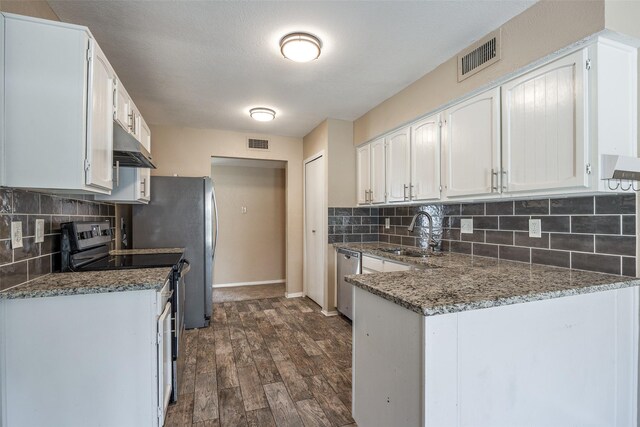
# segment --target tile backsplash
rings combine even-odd
[[[442,250],[517,261],[631,276],[636,276],[636,248],[635,195],[605,195],[599,196],[457,204],[439,204],[370,208],[329,208],[329,242],[360,242],[377,241],[409,246],[426,247],[428,243],[426,221],[422,216],[413,232],[408,232],[408,227],[414,214],[420,210],[429,212],[434,220],[434,234]],[[529,219],[541,219],[541,238],[529,237]],[[471,219],[473,223],[473,233],[461,233],[461,219]],[[389,218],[390,228],[384,228],[385,218]],[[369,227],[368,234],[362,225],[365,221]],[[377,231],[370,225],[378,223]]]
[[[95,202],[89,199],[92,196],[76,196],[62,197],[41,193],[2,187],[0,191],[0,291],[59,270],[60,258],[59,248],[60,242],[60,224],[69,221],[98,220],[109,220],[114,227],[115,221],[115,208],[113,204]],[[23,247],[14,249],[11,247],[10,233],[12,221],[22,221]],[[35,243],[35,219],[44,219],[45,236],[43,243]]]

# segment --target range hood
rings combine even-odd
[[[120,167],[156,168],[152,161],[151,155],[139,141],[131,134],[125,130],[118,124],[114,122],[113,127],[113,161],[115,166],[118,161]]]
[[[601,172],[601,179],[605,180],[617,180],[640,181],[640,158],[628,156],[614,155],[602,155]]]

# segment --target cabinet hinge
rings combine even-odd
[[[164,417],[163,416],[163,409],[160,405],[157,409],[158,411],[158,418]]]
[[[441,193],[443,189],[441,185],[439,186],[439,190]]]
[[[439,127],[442,127],[443,126],[443,122],[441,121],[439,121],[438,124]]]
[[[91,165],[89,160],[87,159],[85,159],[84,163],[84,167],[85,171],[88,171],[89,170]]]
[[[91,40],[90,40],[88,45],[87,52],[87,60],[89,63],[92,59],[93,53],[92,51],[93,51]]]
[[[590,70],[591,68],[591,59],[587,59],[585,64],[586,70]]]
[[[156,344],[160,345],[159,344],[162,342],[162,334],[159,332],[158,331],[156,338]]]
[[[592,172],[592,167],[590,163],[586,164],[586,172],[587,174],[591,174]]]

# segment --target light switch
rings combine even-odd
[[[390,229],[390,218],[385,218],[385,229]]]
[[[247,212],[247,207],[245,206],[244,205],[241,209],[241,213],[244,214],[248,213]]]
[[[22,221],[12,221],[11,224],[11,234],[12,248],[14,249],[23,247],[22,236]]]
[[[40,243],[44,242],[44,219],[36,219],[35,241],[36,243]]]
[[[468,234],[472,234],[473,232],[473,219],[467,219],[461,219],[461,233]]]

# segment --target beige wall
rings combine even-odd
[[[346,206],[355,206],[355,149],[352,143],[353,139],[353,122],[334,119],[326,119],[303,138],[303,156],[305,160],[321,152],[325,153],[325,183],[327,190],[326,199],[327,207]],[[325,271],[325,301],[322,308],[327,311],[335,311],[336,299],[335,274],[335,251],[332,245],[327,244],[327,261]],[[328,225],[326,212],[324,212],[325,229]]]
[[[265,135],[261,135],[211,129],[201,129],[160,126],[151,126],[152,138],[152,155],[159,168],[152,171],[152,175],[211,176],[211,156],[277,160],[287,161],[287,166],[285,174],[286,188],[286,267],[287,293],[302,292],[302,210],[302,163],[303,158],[302,139],[276,136],[267,136],[270,142],[270,150],[266,152],[255,151],[247,149],[246,142],[247,137],[265,138]]]
[[[46,1],[36,0],[14,0],[8,1],[4,0],[0,0],[0,11],[46,19],[60,21],[58,17]]]
[[[285,265],[285,220],[286,216],[285,205],[285,169],[258,167],[222,166],[213,165],[211,175],[215,186],[218,206],[219,232],[214,273],[214,285],[244,282],[274,281],[284,279],[286,274]],[[242,207],[246,207],[246,213],[242,213]]]
[[[604,29],[604,0],[561,1],[541,1],[506,23],[502,27],[502,57],[500,61],[478,73],[458,83],[456,57],[451,58],[403,90],[372,109],[354,122],[354,144],[358,145],[436,109],[440,106],[488,84],[495,80],[524,66],[586,37]]]

